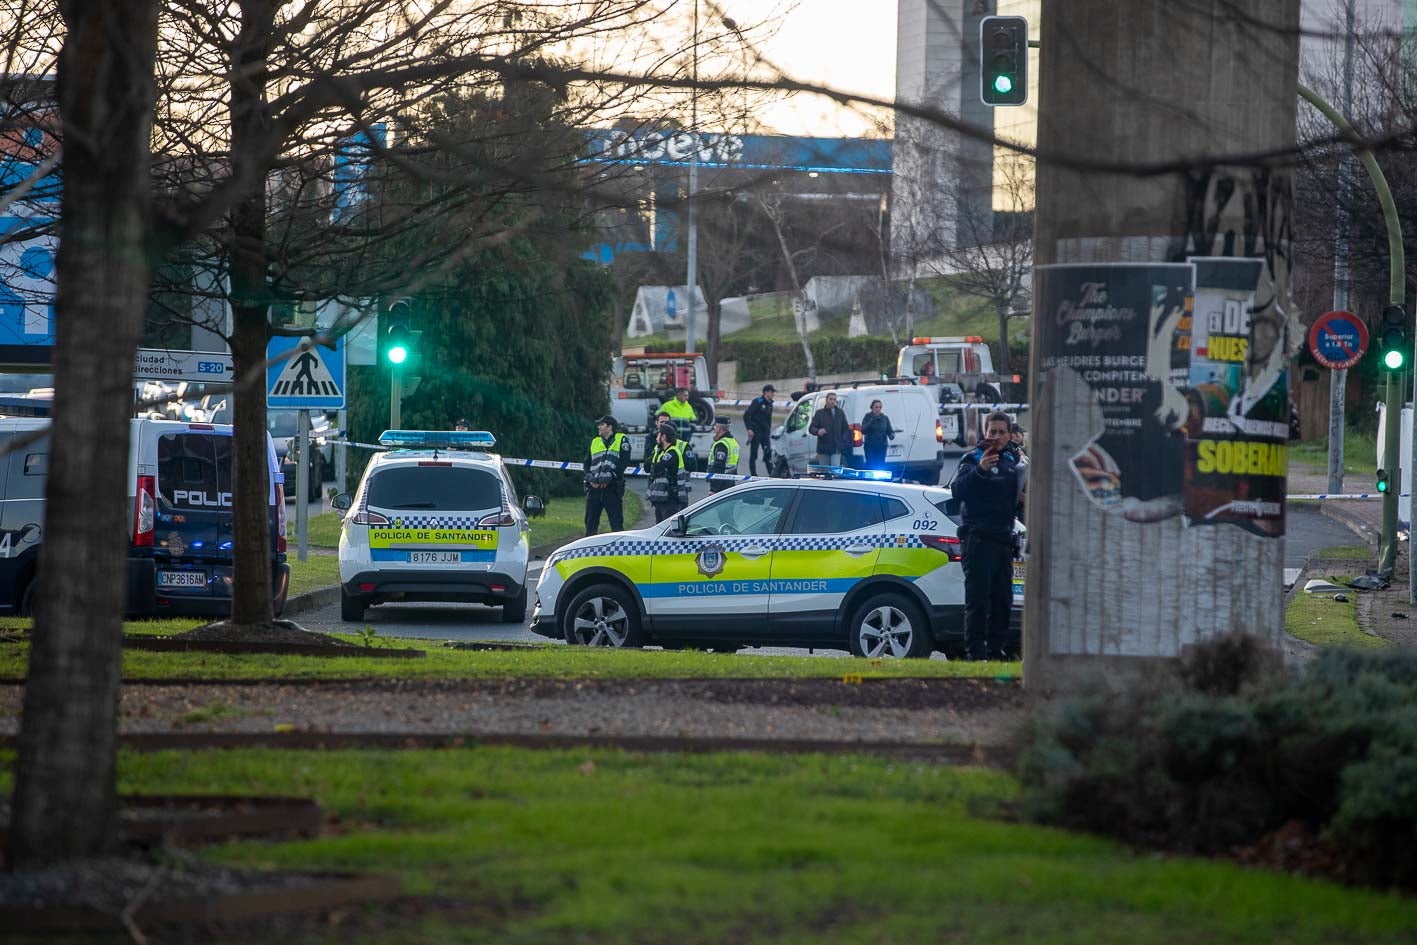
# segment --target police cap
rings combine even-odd
[[[599,418],[596,422],[597,425],[604,424],[610,425],[613,428],[618,427],[618,422],[612,415],[606,415]]]

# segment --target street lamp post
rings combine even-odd
[[[693,10],[692,65],[690,140],[690,155],[687,206],[688,225],[687,248],[687,289],[686,352],[695,353],[696,334],[697,227],[695,197],[697,186],[699,150],[697,132],[698,32],[699,0],[694,0]]]

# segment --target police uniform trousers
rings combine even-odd
[[[764,475],[772,476],[772,452],[770,434],[764,434],[754,431],[754,437],[748,442],[749,464],[749,475],[758,476],[757,463],[760,448],[761,448],[764,464]]]
[[[685,507],[684,503],[675,501],[676,502],[658,503],[653,503],[656,524],[660,523],[672,517]]]
[[[620,484],[616,483],[602,488],[589,487],[586,498],[585,535],[590,536],[598,533],[602,510],[607,514],[611,531],[622,531],[624,527],[623,518],[623,496]]]
[[[1003,659],[1010,640],[1009,621],[1013,595],[1012,574],[1013,544],[1011,535],[983,533],[965,526],[961,531],[961,549],[965,588],[965,642],[966,660]]]

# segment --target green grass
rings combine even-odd
[[[339,584],[338,556],[331,554],[310,554],[305,562],[298,561],[293,549],[288,556],[291,574],[288,598],[324,587],[333,586]]]
[[[547,644],[509,651],[475,651],[442,648],[434,641],[376,637],[383,647],[425,649],[426,658],[384,660],[361,657],[321,658],[264,654],[160,653],[133,651],[123,653],[123,675],[128,678],[160,678],[189,677],[215,680],[271,678],[557,678],[674,679],[693,678],[740,678],[947,677],[1017,678],[1020,663],[976,663],[935,660],[879,660],[711,653],[694,651],[626,651]],[[28,654],[27,644],[0,644],[0,678],[22,677]],[[173,633],[195,624],[169,620]],[[340,635],[351,642],[360,642],[358,635]]]
[[[584,534],[585,506],[583,497],[560,497],[546,500],[547,509],[544,517],[531,520],[530,542],[534,548],[557,547]],[[627,490],[623,498],[623,513],[624,524],[627,529],[632,529],[642,513],[642,499],[637,493]],[[600,528],[602,532],[609,530],[608,520],[602,515]]]
[[[1300,589],[1293,597],[1286,613],[1286,630],[1290,635],[1315,645],[1327,647],[1366,648],[1382,648],[1388,645],[1387,640],[1364,633],[1359,625],[1357,617],[1357,591],[1345,590],[1348,601],[1340,602],[1333,599],[1333,594],[1307,594]],[[1334,577],[1334,582],[1341,584],[1350,578],[1346,576]]]
[[[1376,433],[1351,429],[1344,430],[1344,475],[1374,477],[1376,472]],[[1311,473],[1326,473],[1328,461],[1328,440],[1322,439],[1290,444],[1288,455],[1289,463],[1300,471]],[[1364,482],[1357,484],[1345,483],[1349,491],[1367,491],[1371,483]]]
[[[401,945],[416,943],[741,943],[795,945],[950,942],[974,945],[1226,945],[1274,941],[1296,945],[1377,945],[1412,941],[1417,900],[1210,861],[1139,853],[1109,841],[995,818],[1017,787],[1004,773],[850,756],[638,755],[615,752],[462,749],[441,751],[209,751],[119,755],[119,788],[126,792],[250,792],[315,796],[338,826],[317,839],[235,843],[202,852],[212,860],[247,867],[369,871],[397,875],[406,894],[426,896],[427,911],[368,904],[340,926],[298,925],[282,931],[281,942]],[[0,787],[9,788],[13,754],[0,759]]]
[[[1348,545],[1346,546],[1335,546],[1323,548],[1314,553],[1314,557],[1320,559],[1342,560],[1349,561],[1371,561],[1374,557],[1374,549],[1365,545]]]
[[[318,548],[337,549],[341,528],[343,513],[331,511],[318,514],[309,518],[307,529],[307,539],[310,547]],[[294,516],[290,516],[287,541],[293,546],[295,542]]]

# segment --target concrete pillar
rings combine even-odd
[[[1030,552],[1025,619],[1025,681],[1031,686],[1059,689],[1177,655],[1190,643],[1229,631],[1249,632],[1278,645],[1282,632],[1283,443],[1271,425],[1251,445],[1240,433],[1223,433],[1228,409],[1264,418],[1286,382],[1271,370],[1300,336],[1289,292],[1292,191],[1289,168],[1265,156],[1294,145],[1300,0],[1200,0],[1181,4],[1159,0],[1073,0],[1043,7],[1041,28],[1035,302],[1031,403],[1035,405],[1029,504]],[[1192,355],[1208,336],[1211,356],[1239,358],[1202,378],[1191,376]],[[1199,308],[1235,317],[1227,335],[1207,336]],[[1186,295],[1198,269],[1209,288],[1196,298],[1195,324]],[[1203,255],[1252,259],[1189,267],[1186,260]],[[1245,463],[1238,475],[1214,475],[1217,446],[1232,470]],[[1278,461],[1279,516],[1270,499]],[[1085,264],[1098,270],[1048,269],[1049,264]],[[1123,270],[1114,263],[1174,265]],[[1184,169],[1154,172],[1179,161]]]

